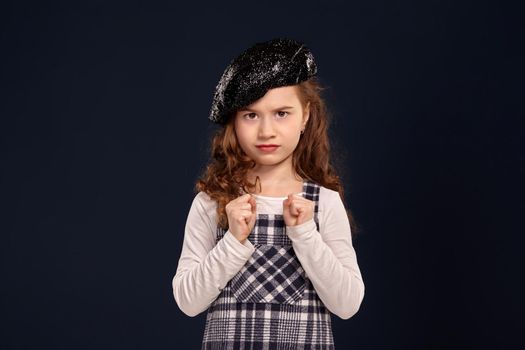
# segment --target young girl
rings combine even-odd
[[[317,68],[311,53],[302,43],[288,39],[276,39],[254,45],[235,58],[226,69],[216,89],[209,119],[222,126],[212,141],[212,161],[196,185],[197,192],[188,215],[181,255],[173,282],[174,297],[180,309],[190,317],[207,310],[202,349],[334,349],[331,321],[331,312],[343,319],[351,318],[358,310],[364,296],[364,285],[352,243],[350,221],[342,200],[342,185],[329,161],[329,142],[327,136],[327,113],[316,78]]]

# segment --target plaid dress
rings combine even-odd
[[[270,214],[258,214],[254,228],[248,238],[255,247],[255,251],[245,265],[228,283],[208,309],[202,345],[202,349],[237,349],[242,350],[259,349],[263,350],[308,349],[334,349],[330,313],[318,296],[294,252],[291,241],[286,234],[286,226],[282,215]],[[319,185],[307,180],[303,184],[304,197],[315,202],[314,219],[319,231],[318,215]],[[217,242],[224,236],[225,230],[218,228],[216,238]]]

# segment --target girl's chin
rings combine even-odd
[[[278,157],[280,158],[267,156],[268,157],[256,157],[252,158],[255,162],[256,163],[256,167],[265,166],[273,166],[278,165],[282,163],[286,160],[286,158]]]

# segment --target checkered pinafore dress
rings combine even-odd
[[[259,349],[263,350],[322,349],[334,349],[330,313],[318,296],[293,250],[291,241],[285,232],[286,226],[282,215],[266,214],[258,214],[254,228],[248,238],[255,247],[255,251],[240,271],[230,280],[214,302],[209,307],[206,318],[202,349],[237,349],[242,350]],[[306,179],[303,184],[304,197],[315,202],[314,220],[319,230],[318,215],[319,185]],[[224,236],[225,230],[218,228],[216,238],[217,242]]]

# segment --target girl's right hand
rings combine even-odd
[[[229,230],[241,243],[244,243],[254,227],[256,219],[256,200],[249,194],[245,194],[229,202],[225,208],[228,220]]]

